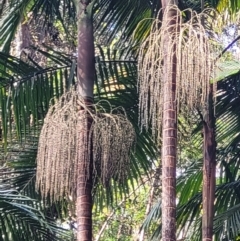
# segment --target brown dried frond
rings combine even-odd
[[[79,167],[86,168],[86,181],[89,176],[90,160],[91,156],[93,157],[94,175],[98,175],[100,170],[102,183],[106,185],[110,178],[116,178],[121,181],[128,169],[129,157],[135,136],[133,127],[124,114],[119,113],[115,114],[111,113],[97,113],[103,109],[99,104],[87,106],[75,90],[71,90],[63,95],[50,109],[44,121],[44,124],[40,135],[37,159],[37,187],[41,192],[44,197],[50,196],[52,202],[64,197],[72,196],[73,200],[76,200],[77,178],[80,172]],[[91,126],[89,126],[89,120],[91,120]],[[93,155],[90,154],[93,150]]]
[[[175,6],[170,6],[165,9],[162,21],[156,19],[152,26],[150,35],[142,45],[140,49],[138,65],[139,79],[139,88],[140,100],[139,104],[141,125],[148,128],[150,122],[153,130],[153,136],[158,137],[161,127],[161,119],[163,104],[163,82],[171,83],[173,76],[176,75],[176,94],[172,97],[172,101],[177,101],[178,111],[183,111],[183,109],[191,111],[197,106],[201,108],[205,106],[208,99],[208,95],[210,86],[210,82],[214,77],[214,70],[215,59],[218,53],[218,48],[216,44],[212,42],[210,32],[205,29],[203,25],[208,19],[205,13],[199,15],[189,9],[187,10],[187,16],[191,15],[190,20],[186,22],[184,18],[185,15]],[[173,11],[177,14],[174,16],[177,20],[175,24],[170,24],[169,11]]]

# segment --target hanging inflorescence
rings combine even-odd
[[[120,114],[109,114],[105,113],[104,115],[101,115],[95,119],[93,127],[91,131],[91,135],[94,141],[93,144],[93,149],[94,169],[97,174],[100,166],[100,172],[98,176],[100,176],[102,181],[103,185],[107,186],[109,182],[112,177],[118,180],[126,180],[126,176],[130,161],[131,149],[133,145],[135,138],[135,133],[133,129],[132,125],[126,117],[126,115]]]
[[[37,188],[40,190],[43,197],[50,197],[52,201],[58,200],[62,197],[70,196],[75,200],[76,196],[77,180],[79,173],[79,167],[88,169],[93,168],[93,175],[101,181],[103,185],[107,185],[111,178],[121,181],[125,178],[129,169],[130,156],[135,140],[135,132],[133,126],[127,118],[124,110],[114,109],[107,113],[100,104],[93,105],[87,105],[81,98],[76,91],[72,90],[65,94],[51,106],[45,119],[43,127],[40,135],[37,159]],[[91,157],[93,160],[93,167],[89,167]],[[86,179],[90,177],[88,172]]]
[[[151,125],[153,136],[159,139],[159,134],[161,130],[161,123],[163,107],[163,87],[165,83],[171,83],[175,77],[176,85],[176,91],[174,96],[171,96],[172,100],[177,102],[178,111],[190,111],[197,107],[201,108],[205,106],[208,100],[208,95],[211,82],[214,78],[214,68],[215,60],[219,50],[212,40],[210,31],[207,31],[204,26],[208,19],[206,13],[198,14],[188,9],[183,13],[175,6],[169,6],[164,11],[162,21],[156,19],[153,23],[149,37],[145,40],[140,49],[138,65],[140,103],[139,101],[140,115],[140,119],[141,125],[147,128]],[[170,11],[174,11],[174,16],[170,18]],[[166,88],[172,88],[170,84]],[[189,19],[187,22],[186,17]]]

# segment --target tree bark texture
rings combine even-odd
[[[93,90],[95,74],[94,46],[93,27],[93,22],[90,3],[84,3],[80,0],[78,4],[79,5],[78,16],[78,63],[77,67],[78,87],[78,91],[81,96],[88,99],[93,97]]]
[[[164,86],[164,97],[163,116],[162,139],[162,241],[176,241],[176,171],[177,149],[177,125],[176,108],[177,106],[176,101],[172,101],[169,97],[174,96],[176,85],[173,78],[172,86]],[[167,92],[171,89],[172,93]]]
[[[212,241],[213,231],[214,204],[215,196],[215,185],[216,156],[216,152],[215,129],[215,122],[213,102],[213,86],[211,85],[210,89],[208,107],[206,111],[205,118],[203,124],[204,146],[203,144],[204,151],[203,149],[204,154],[203,173],[203,206],[202,227],[202,241]]]
[[[79,151],[78,156],[84,160],[82,161],[78,168],[77,187],[77,194],[76,209],[78,229],[77,234],[77,241],[92,241],[92,189],[93,185],[92,174],[92,156],[89,152],[88,145],[89,131],[91,127],[92,119],[87,115],[82,127],[79,127]],[[85,104],[90,106],[93,102],[93,90],[95,74],[94,51],[93,23],[92,18],[92,4],[88,1],[75,0],[75,3],[78,11],[78,46],[77,83],[77,89],[80,96],[84,98]],[[88,156],[88,162],[85,161]]]
[[[82,159],[78,167],[77,188],[77,193],[76,210],[78,230],[77,231],[77,241],[92,241],[92,189],[93,185],[92,176],[92,171],[93,167],[92,162],[92,155],[89,155],[88,148],[89,129],[90,129],[92,121],[90,117],[86,116],[86,117],[83,121],[81,126],[79,126],[78,141],[79,145],[78,152],[78,158]],[[84,110],[80,110],[80,115],[82,111],[84,115]]]
[[[30,31],[29,26],[26,22],[24,24],[24,20],[23,20],[17,31],[15,41],[14,39],[15,47],[11,52],[11,54],[19,58],[21,58],[21,54],[23,50],[30,47],[32,43],[31,40],[31,35]]]
[[[176,56],[169,56],[168,51],[169,43],[171,46],[172,39],[171,35],[171,31],[177,31],[174,29],[169,28],[169,34],[166,34],[165,39],[166,47],[165,51],[164,70],[165,70],[163,80],[163,105],[162,138],[162,206],[162,241],[176,241],[176,172],[177,150],[177,100],[175,99],[176,93]],[[177,20],[175,11],[171,11],[167,17],[169,20],[167,24],[175,26]],[[171,0],[162,0],[162,5],[163,9],[170,5],[177,4],[177,1]],[[167,63],[171,62],[172,67]],[[169,58],[174,58],[169,62]]]

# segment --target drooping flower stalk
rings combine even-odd
[[[64,197],[70,196],[76,201],[77,180],[79,173],[78,167],[81,166],[89,171],[89,159],[92,158],[93,162],[93,176],[101,180],[104,186],[108,185],[111,178],[118,180],[125,180],[130,160],[131,151],[134,146],[135,138],[134,128],[125,115],[124,110],[120,109],[112,109],[109,113],[105,112],[99,103],[94,105],[88,106],[75,90],[70,90],[61,97],[49,110],[44,122],[40,137],[37,159],[37,186],[44,197],[50,196],[52,201],[56,201]],[[87,121],[88,115],[92,121],[89,129]],[[88,172],[83,181],[87,182],[90,174]],[[88,127],[90,132],[85,132]],[[78,150],[89,150],[83,152]],[[83,156],[79,156],[80,152]]]
[[[156,19],[152,26],[150,35],[141,46],[139,55],[138,68],[139,77],[140,111],[140,115],[141,125],[147,127],[151,126],[154,135],[159,141],[161,131],[163,107],[163,87],[165,82],[171,81],[174,71],[176,78],[176,90],[175,95],[171,97],[173,101],[177,100],[177,110],[180,111],[192,110],[196,107],[201,107],[205,106],[208,100],[208,93],[210,86],[210,82],[213,78],[213,70],[216,53],[215,46],[212,45],[207,32],[202,24],[205,13],[199,14],[188,9],[188,16],[191,15],[190,21],[185,21],[184,14],[175,6],[168,6],[164,11],[162,20]],[[172,10],[177,14],[173,17],[179,19],[173,24],[169,22],[173,21],[167,17]],[[168,42],[166,46],[166,36],[168,36]],[[173,63],[174,58],[176,58],[176,64]],[[164,66],[168,66],[167,70]]]

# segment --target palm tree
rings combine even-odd
[[[27,124],[28,116],[27,110],[35,109],[37,105],[41,115],[45,115],[48,108],[48,103],[51,98],[53,92],[59,91],[58,95],[61,95],[63,85],[67,85],[67,81],[75,82],[75,80],[70,80],[72,73],[70,67],[64,68],[60,67],[59,69],[50,69],[45,71],[35,72],[26,71],[27,79],[23,73],[23,78],[17,79],[21,83],[12,89],[12,94],[10,100],[7,91],[2,97],[6,104],[8,99],[14,106],[14,115],[19,116],[19,112]],[[133,122],[137,123],[137,98],[135,98],[137,91],[132,82],[136,77],[136,65],[135,61],[126,61],[120,62],[115,59],[106,63],[99,61],[98,64],[99,68],[98,73],[105,73],[98,76],[100,77],[98,86],[99,92],[95,95],[95,99],[108,99],[112,104],[112,106],[118,106],[120,102],[125,108]],[[15,150],[11,153],[8,148],[9,156],[16,155],[16,149],[18,149],[18,157],[15,157],[18,161],[14,159],[12,161],[8,159],[7,165],[13,168],[15,177],[12,184],[19,190],[25,194],[35,198],[40,198],[35,193],[34,187],[35,179],[35,161],[37,149],[36,142],[27,144],[32,148],[29,148],[24,144],[24,148],[20,151],[21,144],[15,143]],[[133,164],[131,168],[132,172],[132,178],[136,178],[140,173],[139,167],[143,168],[146,172],[149,167],[148,158],[155,154],[150,137],[146,134],[138,134],[138,142],[136,146],[137,155],[132,156]],[[95,196],[101,200],[103,196],[108,196],[107,203],[111,201],[117,191],[118,186],[113,183],[108,188],[107,194],[101,187],[96,189],[95,184]],[[21,129],[21,124],[18,127],[20,134],[23,130],[24,143],[29,143],[27,137],[29,136],[28,131],[28,127],[24,130]],[[13,80],[9,75],[2,79],[6,84],[2,89],[9,89],[8,82]],[[119,82],[108,84],[109,79],[116,79],[116,69],[120,70],[117,79]],[[123,187],[128,183],[123,183],[119,186],[123,193],[127,190]],[[28,96],[30,96],[31,101],[21,102]],[[20,105],[25,104],[27,108],[22,109]],[[16,123],[24,121],[23,119],[17,120],[16,118]],[[26,157],[22,161],[20,153]],[[106,66],[111,70],[106,73]],[[36,128],[35,135],[37,137],[38,130]],[[123,90],[123,85],[129,91]],[[129,101],[133,104],[129,107]],[[33,162],[29,163],[29,157]],[[47,201],[47,207],[51,204]],[[103,74],[108,74],[108,78]],[[43,95],[38,95],[38,93],[43,93]],[[116,88],[112,89],[113,84]],[[13,173],[8,172],[10,176]],[[100,83],[100,78],[103,81]],[[37,112],[36,116],[40,115]],[[14,64],[12,70],[14,70]]]
[[[239,222],[237,221],[239,217],[239,192],[237,188],[239,184],[238,170],[239,162],[238,158],[239,152],[239,107],[238,103],[239,75],[239,71],[236,67],[235,71],[229,69],[238,64],[233,61],[222,63],[221,68],[227,70],[221,75],[224,79],[218,81],[218,94],[215,112],[216,116],[216,139],[218,144],[217,155],[217,161],[219,168],[219,175],[216,179],[217,184],[216,189],[214,194],[215,198],[215,205],[213,225],[213,232],[215,240],[233,240],[239,236]],[[181,176],[177,179],[177,194],[178,198],[177,217],[177,221],[178,233],[184,232],[183,238],[189,239],[194,241],[198,241],[202,240],[201,228],[202,224],[202,212],[203,208],[202,203],[202,166],[201,155],[195,153],[199,153],[199,149],[202,144],[200,132],[201,128],[201,119],[199,119],[199,125],[192,139],[196,145],[194,155],[190,154],[191,165],[182,166],[185,170]],[[145,225],[148,226],[152,217],[160,218],[161,214],[159,210],[162,204],[158,203],[154,208],[146,221]],[[160,236],[160,228],[152,236],[158,240]],[[199,159],[195,159],[198,155]]]
[[[144,125],[150,118],[152,121],[152,127],[162,131],[162,157],[162,238],[164,240],[176,240],[176,172],[177,150],[177,123],[178,111],[182,110],[181,101],[186,105],[182,107],[193,109],[198,105],[205,106],[205,102],[213,98],[208,96],[209,82],[212,69],[211,48],[208,38],[205,37],[205,30],[202,24],[201,15],[191,14],[186,14],[189,18],[185,26],[180,13],[176,6],[177,2],[173,1],[162,2],[163,10],[163,18],[162,22],[157,22],[152,28],[150,36],[143,45],[141,53],[139,68],[141,72],[140,77],[140,107],[143,114],[143,119]],[[146,106],[150,108],[150,115],[145,110]],[[159,33],[155,30],[161,25]],[[200,80],[196,83],[196,75]],[[187,40],[183,39],[187,33]],[[198,36],[193,32],[198,31]],[[188,68],[189,63],[193,67]],[[199,96],[199,89],[202,96]],[[203,61],[199,62],[202,57]]]
[[[64,91],[62,87],[63,83],[57,81],[57,77],[63,76],[63,71],[59,68],[51,70],[44,70],[40,71],[33,68],[33,71],[26,73],[26,75],[30,74],[24,83],[24,85],[20,84],[19,87],[21,89],[19,99],[21,95],[25,93],[29,95],[33,99],[33,103],[27,101],[24,103],[19,102],[18,96],[19,92],[17,92],[13,88],[12,93],[13,107],[16,128],[19,136],[21,136],[22,126],[24,127],[24,133],[26,134],[25,126],[28,125],[30,114],[36,124],[39,119],[39,110],[35,111],[34,108],[39,109],[39,103],[41,107],[43,102],[44,104],[41,119],[48,108],[47,104],[54,93],[58,96]],[[94,63],[93,40],[92,18],[92,14],[91,12],[93,3],[82,3],[78,10],[79,20],[80,46],[85,46],[86,48],[79,47],[78,55],[79,53],[78,62],[78,77],[79,81],[78,90],[83,97],[84,97],[87,104],[91,103],[93,96],[93,86],[94,70],[95,68]],[[79,225],[79,229],[87,229],[83,233],[79,235],[81,239],[86,239],[90,240],[91,230],[91,223],[92,193],[91,174],[88,181],[87,190],[85,179],[86,174],[86,169],[81,167],[82,175],[83,178],[79,180],[84,188],[79,188],[79,195],[83,195],[84,198],[77,198],[80,202],[80,208],[79,215],[84,212],[82,219],[78,219],[82,222],[84,218],[88,221]],[[41,91],[45,96],[37,96],[28,89],[28,79],[33,76],[31,85],[36,86],[35,93],[38,93],[40,87]],[[9,48],[9,41],[5,41],[10,33],[10,38],[12,37],[11,32],[5,32],[2,39],[4,43],[3,47],[7,52]],[[4,125],[4,138],[7,140],[8,131],[7,120],[3,115]],[[70,69],[71,73],[63,78],[65,81],[72,76],[74,72],[74,68]],[[83,202],[88,206],[83,209],[81,203],[85,199],[89,203]],[[22,1],[17,7],[26,7]],[[91,56],[87,50],[90,46],[92,50]],[[23,104],[27,106],[26,110],[20,106]],[[39,83],[45,79],[43,86]],[[11,21],[7,17],[5,23]],[[7,108],[10,108],[11,105],[9,101]],[[3,32],[6,30],[3,23]],[[12,14],[8,17],[12,20]],[[19,112],[23,118],[19,118]],[[143,164],[145,168],[149,165]],[[84,75],[81,74],[84,69]],[[89,58],[89,62],[85,61]],[[91,172],[91,168],[87,171]],[[16,7],[13,4],[13,9]],[[88,214],[85,213],[88,209]],[[69,62],[65,61],[68,65]],[[27,110],[33,110],[30,112]],[[37,3],[33,8],[36,7]],[[149,150],[145,149],[150,153]]]
[[[213,101],[212,103],[213,95],[213,87],[214,86],[210,85],[209,93],[206,94],[210,96],[207,99],[209,100],[208,107],[204,115],[205,119],[203,119],[204,127],[203,136],[204,134],[204,171],[205,169],[204,176],[205,184],[203,190],[204,196],[207,198],[203,198],[203,208],[204,212],[203,217],[203,223],[202,227],[203,231],[203,236],[202,234],[203,239],[212,239],[213,220],[213,216],[214,208],[213,210],[214,201],[215,179],[215,167],[216,163],[215,150],[216,146],[215,141],[215,128],[213,110]],[[165,220],[169,220],[163,215],[166,209],[163,203],[162,205],[162,211],[163,209],[162,218],[162,233],[165,233],[164,224]],[[222,2],[215,2],[216,6],[221,6]],[[164,115],[165,111],[163,106],[163,129],[164,127]],[[173,202],[173,198],[172,200],[171,197],[175,197],[172,192],[170,196],[171,203]],[[165,188],[169,185],[163,185],[163,194]],[[164,148],[164,142],[165,138],[163,138],[162,148]],[[174,94],[174,86],[172,89],[171,85],[168,89],[173,90]],[[167,97],[171,99],[169,92]],[[204,2],[201,2],[202,6],[204,6]],[[170,165],[170,169],[175,165]],[[164,202],[164,196],[161,201]],[[171,125],[172,130],[174,125]],[[168,205],[170,202],[168,198]],[[169,229],[174,230],[172,227]],[[176,119],[174,123],[177,123]],[[163,175],[163,181],[164,179],[164,173]],[[171,235],[174,236],[173,232]],[[163,95],[165,93],[163,90]],[[162,237],[164,240],[164,235]],[[164,130],[163,135],[164,137]],[[163,166],[164,169],[164,163]]]
[[[175,107],[171,106],[171,101],[167,99],[168,101],[163,100],[163,109],[162,107],[163,115],[157,109],[156,112],[150,110],[151,114],[144,114],[147,112],[142,108],[146,107],[143,103],[146,99],[148,95],[147,91],[151,92],[151,86],[146,85],[154,85],[152,96],[156,96],[157,91],[165,98],[164,92],[165,93],[169,92],[166,98],[172,99],[178,101],[182,101],[175,98],[176,94],[176,84],[170,82],[169,86],[165,87],[167,81],[165,76],[169,75],[170,80],[177,73],[178,63],[175,61],[176,55],[171,55],[173,67],[166,67],[167,56],[169,55],[169,50],[167,54],[161,56],[157,56],[155,60],[154,52],[152,55],[148,53],[146,58],[148,60],[143,60],[143,63],[140,68],[149,68],[150,75],[146,74],[148,70],[144,70],[142,75],[145,79],[145,83],[149,78],[149,84],[144,84],[142,80],[141,79],[141,84],[143,83],[143,88],[142,94],[140,89],[140,95],[142,95],[142,102],[140,98],[140,103],[143,113],[143,119],[144,124],[148,125],[145,121],[152,118],[152,124],[153,128],[158,125],[156,118],[162,118],[162,147],[163,177],[163,181],[165,177],[164,172],[165,161],[164,157],[164,143],[167,142],[171,147],[167,148],[172,151],[170,156],[168,152],[169,159],[174,152],[176,156],[176,149],[177,141],[170,141],[177,135],[173,134],[178,130],[174,127],[174,119],[172,124],[170,120],[165,120],[165,112],[167,112],[164,107],[164,103],[166,102],[170,103],[169,111],[172,113],[172,118],[177,115],[177,104]],[[203,107],[203,114],[204,118],[202,118],[203,123],[204,146],[204,164],[203,183],[204,181],[203,190],[203,221],[202,225],[203,235],[203,240],[212,240],[213,218],[213,213],[215,182],[216,149],[215,136],[215,125],[213,101],[213,85],[211,84],[207,89],[206,93],[207,97],[203,105],[208,107]],[[165,219],[170,225],[170,221],[166,218],[164,214],[166,209],[165,205],[164,194],[165,190],[169,185],[170,181],[169,181],[168,185],[165,183],[163,183],[162,193],[163,191],[162,202],[162,237],[165,241],[165,235],[164,237],[165,229]],[[146,45],[144,45],[142,52],[146,51],[147,45],[150,42],[154,46],[156,39],[153,26],[153,35],[146,41],[148,41]],[[156,76],[161,76],[162,79],[164,79],[163,84],[160,88],[164,89],[159,92],[159,86],[155,81],[151,81],[151,77],[156,79]],[[165,137],[164,126],[167,122],[170,126],[172,131],[172,136]],[[158,100],[150,96],[148,101],[150,102],[150,108],[156,108],[157,104]],[[170,173],[167,180],[172,180],[170,176],[174,176],[175,171],[171,168],[175,167],[172,163],[167,169],[169,173]],[[171,10],[171,15],[173,12],[172,18],[169,18],[168,22],[165,27],[169,24],[174,24],[175,19],[174,18],[174,10]],[[163,75],[162,73],[159,74],[155,66],[160,66],[163,61],[162,68]],[[208,78],[203,81],[203,87],[210,79],[210,75]],[[177,47],[170,43],[170,47],[168,50],[171,48],[175,49]],[[172,205],[170,205],[171,201],[169,199],[168,205],[173,211]],[[204,4],[202,0],[200,5],[203,11]],[[208,53],[205,57],[205,61],[208,62]],[[222,2],[217,2],[213,4],[220,4],[221,6]],[[181,2],[181,7],[184,6],[184,2]],[[169,196],[176,197],[173,193]],[[169,32],[171,31],[171,27],[169,27]],[[178,30],[173,30],[173,32],[177,32]],[[151,61],[150,55],[153,56]],[[158,25],[154,27],[158,29]],[[154,47],[150,47],[153,51]],[[155,51],[159,51],[156,47]],[[185,94],[183,90],[181,94]],[[164,23],[159,23],[159,25],[164,24]],[[169,229],[174,230],[174,227]],[[171,42],[169,39],[167,42]],[[149,58],[151,62],[149,64]],[[181,70],[185,72],[185,69]],[[166,1],[171,3],[171,1]],[[176,13],[175,18],[177,18]],[[211,71],[209,69],[207,72]],[[171,211],[166,211],[169,213]],[[174,99],[172,96],[173,93]],[[168,32],[166,32],[167,36]],[[159,42],[159,46],[161,45]],[[157,62],[161,62],[160,64]],[[176,119],[175,123],[177,123]],[[175,79],[176,82],[176,75]]]
[[[216,129],[215,124],[214,104],[213,100],[214,94],[214,84],[212,83],[208,91],[209,99],[208,97],[208,102],[203,110],[203,115],[201,115],[202,120],[203,124],[203,140],[204,138],[203,147],[203,188],[202,193],[203,191],[202,198],[203,205],[202,228],[202,240],[212,240],[213,236],[213,231],[214,209],[215,196],[216,176],[216,134],[215,136]],[[232,11],[238,11],[238,6],[233,7],[232,3],[230,3],[228,8]],[[222,7],[224,3],[220,1],[218,4]],[[204,1],[202,1],[202,10],[204,6]],[[227,8],[226,4],[224,8]],[[220,55],[218,58],[222,56]]]
[[[172,57],[172,67],[166,62],[163,67],[165,74],[164,78],[163,93],[162,135],[162,153],[161,157],[162,165],[162,240],[165,241],[176,240],[176,174],[177,152],[177,100],[175,99],[176,93],[176,68],[177,60],[175,54]],[[167,17],[168,30],[173,32],[177,31],[176,27],[178,20],[177,13],[173,11],[169,11]],[[166,35],[164,42],[165,42],[165,52],[166,57],[167,59],[168,49],[173,48],[174,50],[177,46],[172,46],[172,33],[170,32],[169,36]],[[179,1],[173,0],[170,1],[166,0],[161,0],[163,11],[171,5],[177,5]]]
[[[77,76],[77,87],[78,93],[83,99],[86,106],[93,104],[93,90],[95,74],[94,51],[93,24],[92,17],[92,9],[95,1],[88,1],[75,1],[75,6],[77,10],[78,28],[78,43]],[[78,169],[77,186],[77,195],[76,210],[78,230],[77,235],[77,241],[92,240],[92,205],[93,171],[93,158],[91,154],[88,165],[85,161],[79,162],[77,169]],[[85,121],[87,124],[87,129],[79,130],[81,139],[84,140],[84,136],[90,132],[91,124],[93,121],[89,115]],[[79,143],[79,158],[84,158],[88,152],[87,147],[85,143]]]

